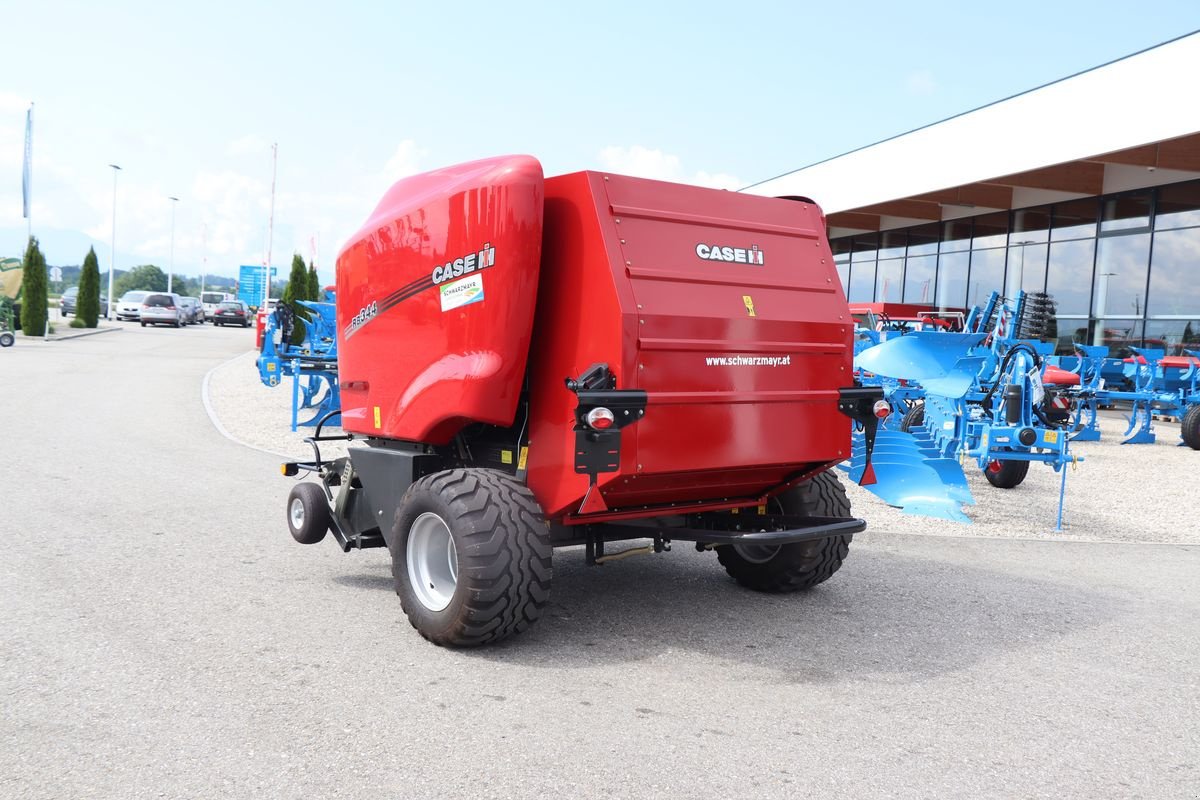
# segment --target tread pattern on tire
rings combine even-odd
[[[1200,404],[1192,404],[1185,413],[1181,420],[1181,438],[1186,445],[1195,450],[1200,450]]]
[[[838,570],[847,556],[852,534],[782,546],[777,556],[765,564],[753,564],[744,560],[731,546],[716,547],[718,559],[728,574],[740,584],[755,590],[774,593],[786,593],[811,588],[827,580]],[[850,517],[850,503],[844,487],[833,472],[824,472],[781,496],[785,513],[813,516]]]
[[[393,578],[405,612],[414,628],[426,639],[436,644],[466,647],[491,643],[521,632],[538,619],[549,599],[552,580],[551,553],[548,530],[539,506],[528,488],[501,471],[484,469],[452,469],[421,478],[410,487],[397,513],[393,538]],[[419,623],[430,614],[406,589],[408,579],[405,552],[409,524],[419,510],[427,510],[424,500],[432,497],[451,514],[445,521],[457,535],[459,591],[446,612],[454,612],[449,624],[434,633]]]
[[[909,432],[914,428],[924,424],[925,414],[924,403],[915,403],[906,411],[901,420],[900,429],[903,432]]]
[[[1022,483],[1027,475],[1030,463],[1029,461],[1011,460],[1000,460],[1001,467],[998,472],[992,472],[990,466],[984,468],[984,474],[990,484],[998,488],[1007,489],[1014,488]]]

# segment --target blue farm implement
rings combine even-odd
[[[285,377],[292,377],[292,399],[291,430],[296,431],[298,427],[315,427],[318,422],[340,414],[341,404],[337,367],[337,341],[334,303],[299,301],[309,312],[311,319],[295,318],[304,328],[305,336],[300,344],[291,345],[291,323],[286,314],[274,314],[267,318],[261,353],[257,361],[260,378],[264,385],[271,387],[279,385]],[[300,411],[314,408],[314,413],[306,419],[300,420]],[[276,343],[276,332],[280,334]]]
[[[963,333],[914,330],[888,337],[856,354],[855,367],[865,382],[879,382],[894,409],[907,408],[901,419],[896,413],[878,431],[872,460],[877,481],[866,487],[886,502],[908,512],[969,523],[960,506],[975,503],[962,468],[972,460],[994,487],[1013,488],[1023,482],[1031,462],[1045,463],[1061,474],[1057,529],[1061,529],[1066,465],[1079,460],[1069,453],[1069,408],[1064,399],[1041,381],[1046,346],[1032,339],[1053,313],[1053,303],[1043,296],[1020,293],[1011,301],[993,293],[988,303],[967,315]],[[851,477],[859,480],[864,470],[865,448],[857,440],[848,467]]]
[[[1078,386],[1070,391],[1074,396],[1073,441],[1098,441],[1101,437],[1098,415],[1098,408],[1125,402],[1129,408],[1128,424],[1122,436],[1121,444],[1153,444],[1156,440],[1153,424],[1154,416],[1176,417],[1181,420],[1181,444],[1200,450],[1200,353],[1184,349],[1184,356],[1166,356],[1162,349],[1131,348],[1134,356],[1123,361],[1109,357],[1108,347],[1077,345],[1077,355],[1069,363],[1065,358],[1061,365],[1079,376]],[[1113,361],[1122,365],[1121,381],[1112,389]]]

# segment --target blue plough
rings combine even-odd
[[[340,412],[340,394],[337,369],[337,346],[335,304],[331,302],[298,301],[309,310],[311,319],[294,318],[305,329],[305,337],[299,345],[293,345],[288,342],[290,331],[281,330],[278,316],[273,314],[268,319],[264,330],[262,351],[257,361],[260,379],[265,386],[276,387],[284,377],[292,377],[292,401],[291,430],[296,431],[298,427],[313,427],[329,414]],[[300,420],[299,415],[303,409],[316,409],[310,417]],[[276,343],[276,331],[281,334]]]

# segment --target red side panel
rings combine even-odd
[[[513,422],[527,361],[541,255],[544,178],[539,161],[527,156],[507,156],[468,163],[407,178],[393,185],[362,229],[343,247],[337,262],[337,315],[339,323],[339,366],[344,429],[358,433],[439,444],[449,441],[466,423],[477,422],[508,426]]]
[[[562,389],[562,378],[579,374],[592,363],[607,362],[617,376],[618,388],[640,388],[649,392],[647,415],[624,434],[621,472],[600,476],[603,500],[611,509],[761,495],[807,469],[841,459],[849,453],[850,421],[837,411],[838,387],[852,385],[849,313],[826,239],[822,211],[812,204],[594,173],[548,179],[545,258],[535,340],[529,484],[550,515],[575,512],[586,490],[586,478],[573,473],[570,424],[574,397]]]

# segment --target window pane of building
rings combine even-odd
[[[903,285],[903,278],[904,258],[893,258],[891,259],[880,259],[878,263],[875,293],[875,302],[898,302],[902,299]]]
[[[1073,317],[1066,317],[1059,315],[1056,320],[1057,343],[1055,353],[1061,355],[1073,355],[1075,351],[1074,344],[1079,343],[1089,344],[1089,327],[1087,318]]]
[[[1149,315],[1200,315],[1200,227],[1159,232],[1154,235],[1149,298],[1147,307]]]
[[[1150,195],[1149,191],[1145,191],[1108,198],[1103,202],[1103,214],[1100,227],[1101,232],[1108,232],[1145,227],[1149,226]]]
[[[994,247],[1002,247],[1007,244],[1008,216],[1007,211],[991,214],[986,214],[975,218],[972,245],[973,250]]]
[[[909,237],[907,255],[912,256],[936,254],[938,246],[940,223],[927,224],[909,229]]]
[[[941,253],[938,258],[937,291],[937,308],[942,311],[949,309],[966,309],[966,304],[968,268],[970,253],[966,252]]]
[[[1014,210],[1013,215],[1012,235],[1009,243],[1019,241],[1047,242],[1049,236],[1050,218],[1050,206],[1042,206],[1033,208]]]
[[[849,302],[870,302],[874,299],[875,279],[875,252],[872,250],[868,252],[854,252],[851,257],[851,266],[849,286],[847,293]]]
[[[1200,180],[1165,186],[1159,189],[1155,215],[1155,229],[1160,230],[1191,226],[1200,226]]]
[[[1095,236],[1099,207],[1098,199],[1088,198],[1055,205],[1052,211],[1052,240],[1057,241]]]
[[[1058,314],[1088,315],[1092,293],[1092,277],[1095,239],[1081,239],[1072,241],[1056,242],[1049,246],[1049,261],[1047,287],[1046,291],[1056,300]],[[1086,342],[1086,337],[1079,340]]]
[[[843,238],[831,239],[830,244],[831,250],[835,258],[849,253],[851,248],[851,240],[848,236]]]
[[[1100,345],[1107,345],[1110,349],[1110,356],[1123,358],[1132,355],[1131,346],[1142,347],[1142,320],[1109,318],[1091,322],[1091,339],[1093,344]]]
[[[1195,353],[1200,352],[1200,313],[1195,319],[1185,320],[1150,320],[1146,322],[1145,341],[1147,347],[1156,347],[1164,349],[1168,355],[1183,355],[1185,349]]]
[[[937,259],[934,254],[924,256],[910,256],[907,260],[905,270],[904,302],[911,303],[932,304],[934,300],[934,289]]]
[[[1018,289],[1028,292],[1044,292],[1046,271],[1047,245],[1031,242],[1024,244],[1017,242],[1009,247],[1008,262],[1008,282],[1006,293],[1014,297]]]
[[[970,243],[972,232],[972,223],[969,218],[944,222],[942,226],[942,239],[940,251],[944,253],[951,252],[965,251],[970,249]]]
[[[849,262],[844,260],[842,261],[835,260],[835,265],[843,290],[844,291],[848,291],[849,283],[850,267]]]
[[[888,231],[880,233],[880,243],[878,256],[880,259],[900,257],[904,256],[907,243],[907,230],[901,230],[899,231]]]
[[[1004,278],[1005,249],[972,250],[971,259],[968,298],[969,305],[981,305],[986,301],[992,291],[1002,291]]]
[[[1096,275],[1092,316],[1097,317],[1116,315],[1135,317],[1144,314],[1147,270],[1150,241],[1150,234],[1136,234],[1121,236],[1100,238],[1097,243]]]

